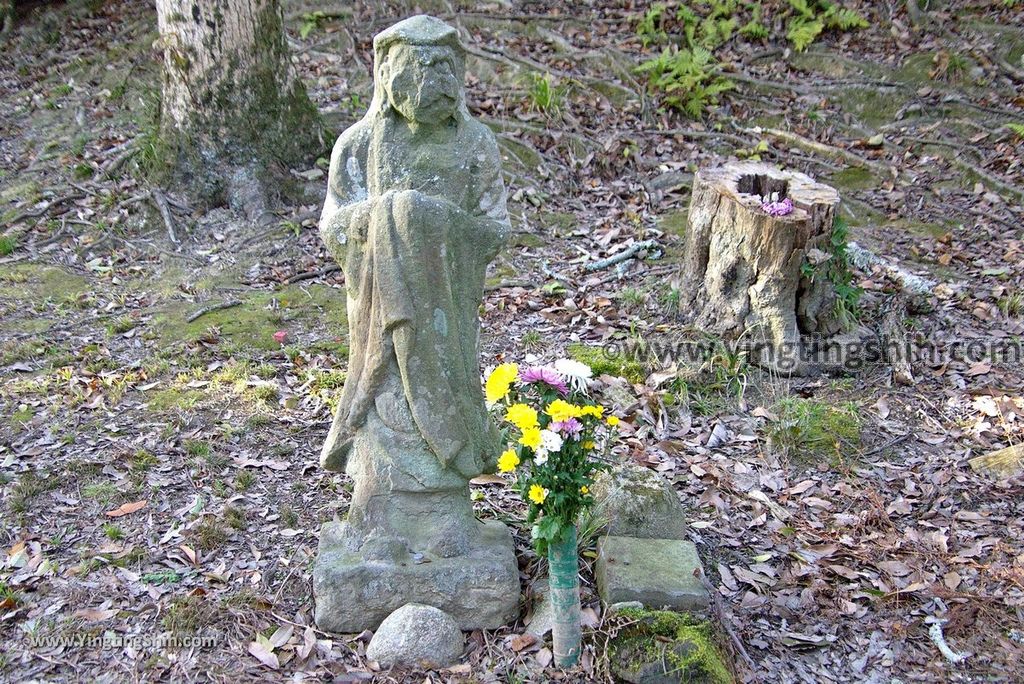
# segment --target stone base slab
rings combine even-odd
[[[666,609],[696,613],[707,613],[710,596],[695,570],[703,568],[695,547],[691,542],[671,539],[653,539],[616,536],[605,536],[598,539],[598,556],[595,572],[600,596],[606,605],[636,601],[651,609]]]
[[[359,633],[366,629],[375,630],[388,615],[407,603],[418,603],[436,607],[452,616],[462,630],[497,629],[518,617],[520,589],[518,567],[509,530],[499,521],[480,522],[480,534],[471,551],[463,555],[446,558],[427,555],[396,559],[368,560],[345,544],[348,523],[327,523],[322,527],[318,555],[312,572],[316,623],[322,630],[343,633]]]

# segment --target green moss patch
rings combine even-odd
[[[230,342],[237,350],[266,351],[281,349],[281,343],[274,338],[274,333],[283,330],[288,332],[288,343],[298,343],[310,331],[317,331],[323,335],[333,337],[344,334],[347,326],[344,291],[314,283],[304,287],[292,285],[273,291],[259,291],[242,300],[241,304],[232,307],[210,312],[191,322],[186,319],[196,311],[217,302],[202,304],[175,302],[155,317],[152,326],[162,341],[169,343],[182,342],[186,343],[212,338],[211,329],[216,328],[216,340]]]
[[[772,446],[790,455],[819,456],[828,456],[840,461],[843,455],[855,450],[860,445],[861,421],[856,404],[831,402],[812,399],[785,398],[776,405],[776,416],[769,429],[769,440]]]
[[[639,383],[644,381],[646,374],[643,364],[638,361],[619,356],[613,357],[608,356],[602,347],[597,347],[580,344],[573,344],[568,347],[567,352],[568,356],[573,359],[589,365],[596,376],[604,374],[626,378],[629,382]]]
[[[37,309],[46,302],[73,302],[91,289],[88,279],[83,276],[69,272],[57,267],[34,264],[14,264],[0,266],[0,312],[31,309]]]
[[[731,684],[734,680],[720,649],[715,641],[715,633],[711,623],[687,614],[664,611],[651,611],[635,608],[618,611],[617,617],[623,620],[625,625],[609,642],[609,658],[614,675],[627,681],[704,682],[712,684]]]

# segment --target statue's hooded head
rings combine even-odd
[[[455,29],[435,18],[423,14],[403,20],[380,33],[374,37],[375,71],[375,91],[370,113],[383,113],[393,109],[408,121],[424,124],[437,124],[461,115],[468,116],[463,97],[465,54]]]

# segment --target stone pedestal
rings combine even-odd
[[[703,613],[707,612],[709,605],[709,595],[700,578],[694,572],[702,572],[702,565],[694,545],[687,541],[668,539],[643,539],[605,535],[598,540],[598,557],[595,572],[600,596],[606,605],[636,601],[648,608]]]
[[[436,607],[451,615],[462,630],[495,629],[515,619],[519,611],[520,584],[511,535],[505,525],[495,521],[479,522],[480,530],[472,547],[464,554],[446,558],[430,554],[399,552],[390,557],[367,559],[358,550],[353,552],[347,523],[326,523],[322,528],[318,553],[313,572],[316,623],[321,629],[343,633],[357,633],[367,629],[375,630],[388,615],[407,603],[418,603]]]

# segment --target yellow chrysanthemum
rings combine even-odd
[[[497,366],[487,379],[485,386],[485,396],[488,404],[493,404],[507,396],[512,383],[518,377],[518,366],[513,363],[508,363]]]
[[[575,418],[581,416],[581,408],[577,406],[560,399],[556,399],[547,406],[546,413],[551,417],[553,421],[560,422],[565,421],[571,418]]]
[[[528,497],[534,503],[538,505],[542,504],[545,500],[549,491],[537,484],[532,484],[529,490]]]
[[[594,449],[596,445],[594,441],[588,440],[584,441],[582,446],[586,450],[592,450]]]
[[[617,416],[611,415],[606,420],[607,424],[613,427],[617,426],[620,422],[620,420]]]
[[[585,494],[583,495],[589,494],[589,487],[585,485],[580,487],[580,493]]]
[[[521,444],[535,450],[540,446],[542,437],[539,427],[534,427],[524,430],[519,442]]]
[[[590,415],[595,417],[599,419],[603,417],[604,410],[605,410],[603,406],[592,405],[588,405],[581,408],[581,415],[584,416]]]
[[[535,409],[525,404],[520,403],[510,406],[506,413],[505,418],[521,430],[525,430],[539,426],[538,421],[538,415]]]
[[[508,449],[501,454],[497,463],[498,470],[503,473],[512,472],[520,463],[520,459],[514,450]]]

